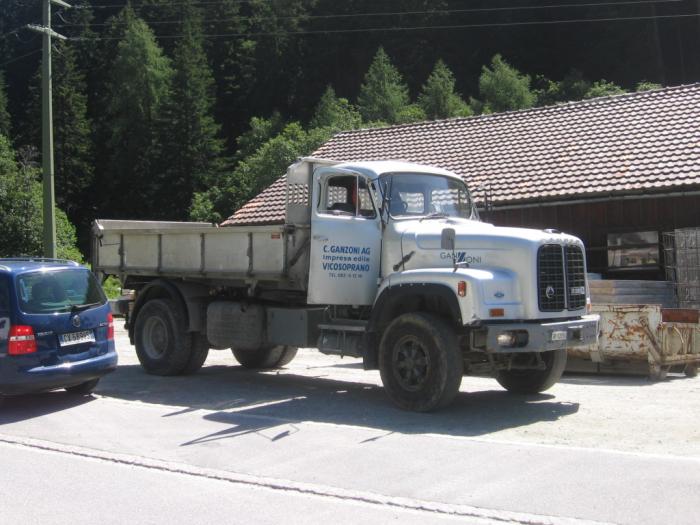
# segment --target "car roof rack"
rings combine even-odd
[[[0,262],[44,262],[61,263],[73,266],[81,266],[78,262],[66,259],[55,258],[35,257],[13,257],[11,258],[0,258]]]

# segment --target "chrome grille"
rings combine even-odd
[[[564,261],[562,249],[561,245],[549,244],[540,247],[538,253],[537,265],[538,277],[538,299],[540,311],[551,312],[565,310],[565,288]]]
[[[566,246],[565,250],[567,293],[567,302],[569,310],[576,310],[585,307],[586,297],[585,265],[583,252],[581,248],[577,246]]]

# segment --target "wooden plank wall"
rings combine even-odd
[[[681,196],[607,201],[601,202],[570,204],[497,210],[482,213],[482,219],[497,225],[526,227],[539,229],[552,228],[578,236],[583,240],[587,248],[588,260],[588,270],[592,272],[603,273],[605,277],[620,277],[620,274],[609,275],[607,271],[607,233],[614,233],[655,230],[660,233],[680,228],[700,226],[700,196]],[[664,271],[660,270],[632,272],[624,278],[645,279],[665,279]]]

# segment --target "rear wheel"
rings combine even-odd
[[[456,335],[451,325],[440,318],[428,313],[417,312],[404,314],[396,318],[385,330],[380,342],[379,351],[379,365],[382,382],[389,397],[400,408],[416,411],[429,411],[446,405],[452,401],[459,390],[463,373],[463,362]]]
[[[697,376],[698,374],[698,365],[696,364],[687,364],[685,367],[684,372],[686,376],[692,378]]]
[[[496,379],[507,391],[518,394],[535,394],[551,388],[561,377],[566,366],[567,358],[567,349],[561,349],[539,353],[540,357],[544,365],[544,369],[520,369],[502,370],[497,373]],[[514,366],[527,366],[537,364],[537,355],[529,353],[514,357]]]
[[[68,393],[78,395],[88,395],[92,393],[96,387],[99,382],[99,378],[96,378],[77,385],[64,388]]]
[[[153,299],[144,304],[138,314],[135,324],[135,347],[138,358],[145,371],[151,374],[167,376],[179,374],[184,371],[192,357],[192,350],[193,338],[197,335],[187,333],[185,329],[186,323],[185,316],[175,302],[169,299]]]
[[[278,346],[261,348],[257,350],[242,350],[232,349],[235,358],[243,367],[251,369],[265,369],[280,368],[288,364],[296,356],[298,349],[294,346]]]

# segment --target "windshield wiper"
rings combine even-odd
[[[70,310],[71,315],[75,315],[74,314],[102,304],[101,302],[93,302],[95,303],[77,304],[72,304]]]
[[[418,221],[421,222],[426,219],[441,218],[446,218],[450,216],[446,213],[442,212],[433,212],[428,215],[424,216]]]

